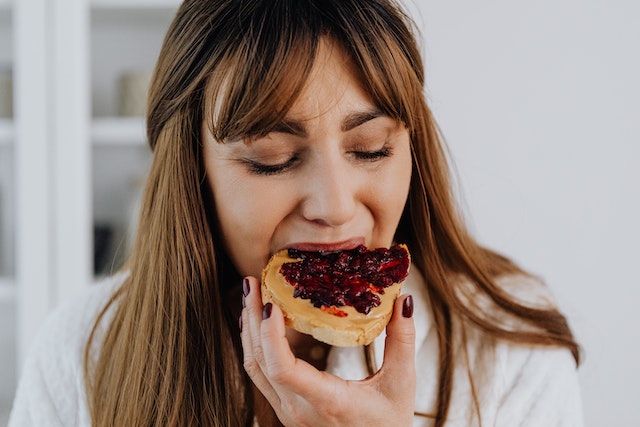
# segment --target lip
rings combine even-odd
[[[354,237],[346,240],[335,242],[329,242],[325,243],[321,242],[298,242],[287,245],[287,248],[295,249],[303,251],[310,251],[333,252],[343,250],[348,250],[353,249],[360,245],[365,245],[365,237]]]

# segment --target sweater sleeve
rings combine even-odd
[[[496,374],[501,377],[504,386],[502,396],[497,403],[494,426],[501,427],[579,427],[584,426],[582,411],[580,387],[576,365],[571,353],[565,349],[557,348],[531,348],[516,346],[509,346],[508,354],[497,367]]]
[[[9,422],[9,427],[24,427],[37,426],[52,427],[78,425],[78,410],[79,388],[81,381],[80,366],[74,351],[77,345],[68,333],[65,316],[57,311],[54,315],[48,317],[44,327],[40,330],[24,363],[22,375],[19,382]]]
[[[93,327],[97,314],[102,308],[124,276],[119,275],[92,286],[72,300],[55,309],[47,318],[36,336],[24,363],[9,420],[8,427],[32,427],[90,426],[87,405],[83,371],[84,351],[90,331]]]

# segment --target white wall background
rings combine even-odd
[[[640,427],[640,318],[638,307],[640,303],[640,146],[640,2],[636,0],[548,0],[526,1],[502,0],[406,0],[423,32],[429,98],[455,160],[470,221],[480,241],[505,253],[548,281],[584,349],[585,361],[580,369],[587,426]]]

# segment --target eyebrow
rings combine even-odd
[[[341,126],[341,131],[346,132],[384,115],[384,113],[377,109],[367,111],[359,112],[355,112],[347,115],[343,120]]]
[[[385,115],[381,110],[375,109],[365,111],[349,113],[342,121],[340,128],[342,132],[347,132],[372,120]],[[289,120],[283,120],[274,126],[271,131],[276,132],[290,134],[296,136],[307,136],[307,131],[303,121]]]
[[[282,133],[291,134],[295,136],[305,136],[307,133],[306,129],[304,125],[301,121],[289,120],[283,120],[275,125],[271,130],[273,132],[277,132]]]

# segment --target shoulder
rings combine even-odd
[[[82,291],[73,298],[57,307],[46,319],[35,338],[23,367],[23,371],[18,386],[9,425],[84,425],[82,421],[86,416],[83,367],[85,346],[98,315],[125,279],[126,274],[119,274],[100,281]]]
[[[472,373],[475,385],[486,400],[481,402],[483,409],[483,420],[487,417],[489,424],[498,426],[527,425],[583,426],[578,368],[571,352],[566,347],[519,343],[489,335],[468,322],[460,321],[460,326],[465,329],[466,342],[460,342],[459,367]],[[557,310],[557,305],[551,291],[541,279],[523,274],[500,277],[495,283],[515,302],[531,308],[547,310]],[[502,315],[494,302],[476,294],[482,301],[480,306],[489,313],[496,323],[511,330],[527,330],[532,327],[523,320]]]
[[[480,354],[490,354],[485,362],[495,363],[498,368],[497,374],[507,377],[520,377],[525,369],[546,370],[569,367],[568,372],[576,372],[576,363],[570,351],[565,347],[549,345],[534,345],[513,341],[506,337],[502,338],[488,333],[468,319],[456,318],[457,331],[463,331],[465,335],[455,334],[459,346],[466,344],[467,352],[471,352],[472,360]],[[558,307],[551,291],[541,279],[523,274],[498,277],[495,282],[501,292],[514,303],[532,309],[557,311]],[[514,314],[510,314],[487,294],[475,289],[469,292],[473,301],[472,308],[482,309],[482,315],[497,327],[513,332],[541,332],[540,328]]]
[[[505,292],[518,303],[534,308],[552,309],[557,308],[553,294],[551,290],[540,277],[523,274],[512,274],[503,276],[496,278],[496,284]]]
[[[122,273],[100,280],[80,292],[71,299],[60,304],[47,318],[36,338],[33,347],[30,352],[32,356],[36,357],[48,354],[47,359],[52,355],[60,356],[75,362],[81,362],[87,340],[99,314],[120,286],[126,277],[126,273]]]
[[[467,335],[469,339],[464,348],[459,348],[456,359],[453,392],[449,419],[451,426],[464,426],[491,425],[496,427],[525,426],[539,426],[578,427],[584,425],[582,402],[578,371],[571,353],[565,348],[545,346],[529,345],[490,338],[484,334],[471,332]],[[474,394],[477,398],[479,413],[475,409]]]
[[[537,309],[557,309],[554,297],[550,289],[541,278],[523,273],[501,275],[492,280],[495,287],[493,292],[500,294],[518,304]],[[457,296],[463,302],[470,307],[474,307],[486,310],[491,309],[498,309],[495,300],[487,292],[484,288],[481,288],[465,276],[461,275],[453,280]]]
[[[501,391],[501,395],[497,401],[496,418],[498,425],[512,425],[515,420],[526,420],[534,425],[580,426],[583,424],[580,386],[577,366],[570,351],[564,348],[555,347],[518,345],[513,343],[498,343],[496,350],[495,378]]]

